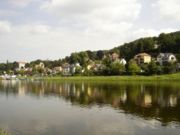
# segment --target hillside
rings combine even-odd
[[[171,52],[177,55],[178,60],[180,60],[180,31],[177,31],[179,32],[175,32],[166,34],[163,33],[161,34],[157,37],[151,37],[141,38],[132,42],[121,45],[110,50],[105,50],[93,51],[88,51],[76,53],[72,53],[71,56],[65,58],[65,60],[69,62],[70,63],[80,62],[82,64],[85,59],[96,60],[101,60],[104,56],[112,53],[115,52],[119,54],[119,56],[124,58],[127,60],[129,60],[135,56],[133,55],[139,54],[137,53],[145,52],[151,54],[152,56],[156,56],[158,53],[163,52]]]
[[[151,37],[141,38],[136,40],[129,43],[126,43],[117,47],[113,48],[109,50],[103,50],[93,51],[87,50],[89,51],[75,52],[70,55],[62,59],[52,61],[48,60],[36,60],[31,62],[26,65],[28,67],[32,67],[37,64],[41,62],[43,62],[47,68],[51,68],[59,66],[66,62],[72,64],[79,62],[81,66],[85,67],[84,66],[88,63],[92,61],[100,61],[106,56],[115,52],[119,54],[119,56],[124,58],[128,61],[134,57],[134,55],[135,55],[141,52],[145,52],[150,54],[151,56],[155,56],[160,52],[170,52],[175,54],[179,62],[180,60],[180,31],[176,32],[166,34],[162,33],[157,37]],[[3,73],[3,71],[13,70],[17,68],[17,64],[16,62],[12,63],[6,62],[8,63],[1,63],[0,66],[0,73]]]

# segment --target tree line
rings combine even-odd
[[[102,63],[106,66],[105,67],[101,67],[101,69],[97,74],[95,70],[93,73],[94,74],[111,75],[128,73],[129,74],[133,74],[141,72],[143,72],[139,70],[143,70],[146,74],[158,74],[174,72],[175,68],[175,65],[168,63],[163,66],[158,65],[157,63],[153,61],[149,64],[142,65],[140,66],[131,60],[136,54],[140,53],[145,52],[149,54],[153,57],[155,57],[161,52],[163,53],[170,52],[175,54],[178,62],[180,61],[180,33],[179,31],[177,32],[165,34],[163,33],[157,37],[153,37],[141,38],[132,42],[128,43],[124,43],[124,44],[109,50],[87,51],[75,52],[68,56],[62,59],[56,60],[36,60],[26,64],[27,69],[28,67],[33,67],[41,62],[43,62],[45,66],[46,67],[51,69],[55,67],[60,66],[64,63],[74,64],[75,63],[80,63],[80,64],[82,68],[86,68],[88,64],[93,63],[91,62]],[[0,63],[0,75],[4,72],[8,73],[15,70],[18,66],[18,62],[8,62],[8,61],[5,63]],[[108,56],[112,54],[112,53],[116,53],[118,54],[120,58],[125,58],[128,63],[126,66],[120,65],[122,64],[110,62],[110,60],[108,60]],[[86,72],[88,73],[86,74],[92,74],[90,73]]]

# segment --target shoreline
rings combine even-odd
[[[176,73],[176,74],[158,75],[150,76],[139,76],[141,75],[137,76],[138,75],[134,76],[77,76],[63,77],[59,76],[55,77],[43,77],[39,80],[43,79],[41,80],[54,81],[115,81],[113,82],[118,81],[180,81],[180,73]]]
[[[128,75],[120,76],[72,76],[66,77],[60,76],[44,77],[17,77],[18,80],[29,80],[33,81],[34,80],[57,81],[62,81],[60,82],[67,81],[92,81],[90,82],[102,81],[117,82],[122,81],[126,82],[128,81],[132,81],[137,82],[135,81],[144,82],[151,81],[149,82],[160,81],[171,81],[169,82],[176,81],[180,81],[180,73],[176,73],[174,74],[158,75],[148,76],[136,75],[132,75],[126,76]],[[0,80],[3,80],[1,77]]]

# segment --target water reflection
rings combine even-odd
[[[20,96],[24,96],[29,95],[37,98],[42,97],[48,97],[52,96],[59,97],[63,99],[68,102],[72,102],[72,105],[77,105],[83,107],[91,107],[94,105],[98,105],[99,107],[106,106],[110,106],[123,112],[124,113],[135,115],[140,117],[144,119],[155,119],[161,122],[165,126],[172,122],[180,122],[180,85],[177,83],[166,84],[152,83],[147,84],[143,83],[86,83],[75,83],[65,82],[61,83],[36,81],[37,82],[17,81],[0,81],[0,95],[6,94],[7,99],[9,95]]]

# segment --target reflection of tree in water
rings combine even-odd
[[[170,122],[175,121],[180,122],[180,85],[174,83],[172,84],[161,84],[151,83],[147,84],[139,83],[117,83],[119,84],[113,83],[75,83],[65,82],[61,83],[37,81],[35,82],[10,82],[4,81],[0,83],[0,91],[2,95],[2,93],[18,95],[30,95],[36,97],[44,96],[45,97],[52,96],[56,96],[62,98],[65,100],[70,102],[75,105],[79,105],[89,107],[95,105],[103,106],[104,105],[110,105],[115,108],[121,109],[126,113],[128,113],[142,117],[146,119],[156,119],[160,121],[165,125]]]

